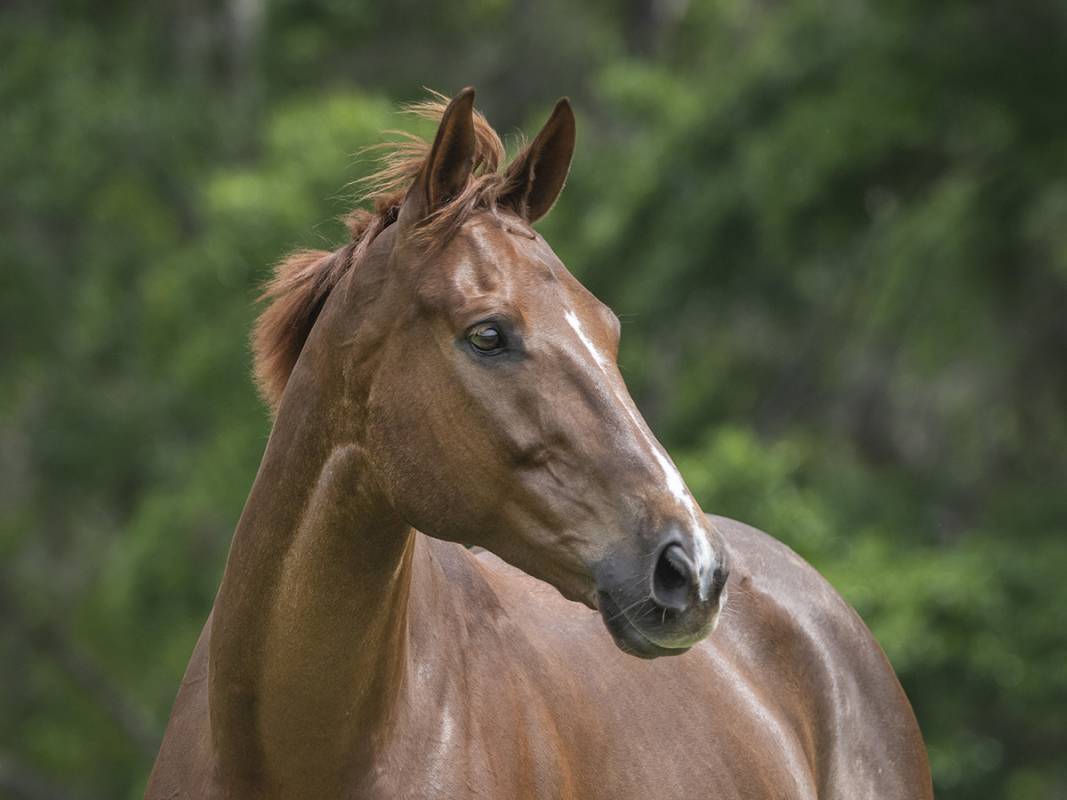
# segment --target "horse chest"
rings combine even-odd
[[[417,699],[409,699],[373,770],[353,788],[352,798],[527,798],[599,800],[657,797],[705,797],[725,800],[814,797],[805,770],[797,770],[798,745],[794,739],[777,736],[744,702],[709,681],[698,662],[702,654],[693,653],[692,677],[677,684],[679,694],[699,682],[703,690],[681,718],[673,700],[640,690],[639,682],[622,674],[569,687],[524,683],[521,676],[501,663],[491,685],[474,680],[483,690],[465,693],[471,682],[435,686]]]

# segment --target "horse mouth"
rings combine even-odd
[[[625,612],[611,597],[607,592],[601,591],[597,595],[599,612],[616,645],[624,652],[645,659],[654,659],[659,657],[680,655],[688,651],[692,645],[677,647],[666,647],[651,641],[630,619]]]

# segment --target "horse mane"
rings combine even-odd
[[[273,414],[312,328],[330,293],[350,268],[361,262],[369,247],[380,232],[396,221],[402,202],[415,179],[419,176],[431,150],[431,142],[405,131],[387,131],[396,138],[361,151],[378,153],[379,169],[358,182],[357,207],[343,217],[351,241],[338,251],[302,250],[291,253],[275,267],[258,300],[268,304],[253,325],[252,342],[255,381],[262,397]],[[497,198],[512,188],[508,176],[500,170],[506,157],[503,142],[479,111],[473,112],[476,144],[473,170],[465,188],[413,227],[411,237],[417,245],[428,251],[443,246],[469,217],[480,210],[496,211]],[[436,92],[428,99],[405,106],[404,111],[417,117],[438,122],[448,105],[448,98]]]

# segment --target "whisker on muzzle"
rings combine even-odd
[[[650,597],[646,595],[640,599],[621,609],[615,614],[607,618],[606,622],[610,622],[621,617],[626,616],[629,611],[634,608],[649,601]]]

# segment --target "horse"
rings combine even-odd
[[[414,138],[398,142],[364,193],[371,205],[348,216],[351,240],[335,251],[297,252],[278,266],[252,337],[257,382],[273,416],[273,429],[234,537],[219,590],[180,686],[145,796],[151,800],[186,798],[791,798],[910,800],[933,797],[926,754],[913,711],[887,659],[861,619],[817,572],[783,544],[750,526],[701,511],[675,466],[638,412],[617,366],[619,319],[573,277],[533,225],[551,209],[569,173],[577,130],[570,102],[561,99],[536,137],[506,166],[505,149],[466,91],[416,104],[415,112],[439,121],[433,144]]]

